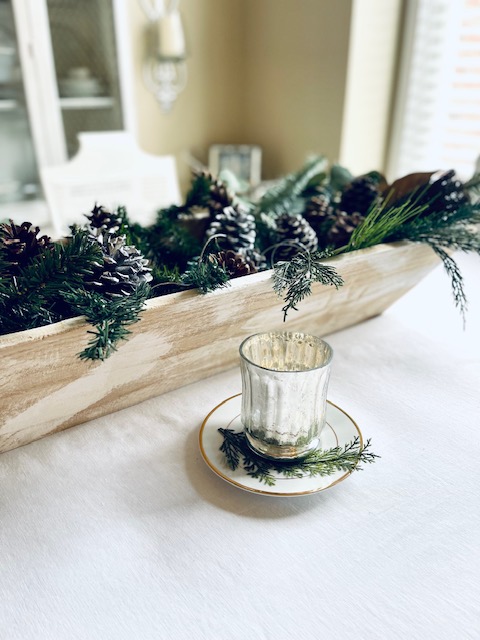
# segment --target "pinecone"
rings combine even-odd
[[[348,214],[360,213],[361,215],[365,215],[371,206],[379,197],[379,193],[378,184],[372,176],[361,176],[354,179],[343,191],[339,204],[339,210]]]
[[[426,210],[420,216],[427,216],[436,213],[454,213],[462,206],[469,203],[469,199],[468,195],[463,188],[462,182],[457,179],[454,169],[447,171],[440,171],[433,174],[430,179],[427,187],[420,191],[420,198],[414,202],[419,206],[424,205],[428,205]]]
[[[97,206],[96,203],[91,211],[90,215],[85,215],[89,222],[88,225],[89,230],[92,236],[97,237],[101,234],[109,233],[113,234],[117,233],[121,225],[121,221],[118,213],[109,211],[102,206]]]
[[[255,219],[252,214],[239,207],[228,206],[217,214],[207,230],[206,234],[207,238],[217,234],[225,234],[227,237],[223,239],[222,244],[226,243],[226,247],[238,253],[244,252],[247,250],[253,249],[256,235]]]
[[[276,219],[276,223],[275,244],[277,245],[274,251],[274,255],[275,261],[283,260],[287,261],[291,259],[301,250],[315,251],[318,247],[318,242],[316,233],[304,217],[300,215],[292,215],[285,213],[280,215]]]
[[[364,216],[358,212],[349,213],[342,211],[338,211],[336,215],[336,219],[334,223],[330,228],[327,235],[327,243],[336,247],[340,247],[348,243],[353,232],[358,225],[364,220]]]
[[[308,200],[303,216],[316,232],[317,236],[321,236],[325,232],[325,228],[330,226],[335,215],[331,192],[324,190],[319,192]]]
[[[233,198],[226,186],[223,182],[213,177],[211,173],[207,175],[211,181],[211,185],[209,191],[209,195],[206,204],[211,213],[212,217],[214,217],[225,209],[225,207],[229,207],[233,205]]]
[[[208,258],[211,262],[215,262],[219,265],[225,268],[230,277],[231,278],[243,276],[257,272],[256,265],[243,255],[230,250],[210,254]]]
[[[261,253],[255,248],[248,249],[242,250],[239,253],[243,256],[246,261],[251,264],[255,266],[255,271],[260,271],[264,270],[268,268],[266,256]]]
[[[4,223],[0,224],[0,246],[4,253],[4,260],[9,264],[9,268],[14,274],[23,267],[34,257],[50,249],[54,246],[50,238],[46,235],[37,237],[40,230],[39,227],[35,227],[29,222],[24,222],[20,225],[15,224],[11,219],[10,224]]]
[[[104,263],[99,265],[91,280],[87,281],[86,285],[110,298],[121,297],[132,294],[141,283],[152,281],[151,269],[147,266],[148,262],[137,248],[126,244],[125,237],[107,233],[98,237],[104,256]]]

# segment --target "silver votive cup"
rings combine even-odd
[[[254,451],[266,457],[276,459],[294,459],[304,456],[319,445],[319,438],[326,421],[327,393],[333,350],[327,343],[318,337],[298,332],[267,332],[253,335],[245,339],[239,347],[242,384],[241,420],[248,443]]]

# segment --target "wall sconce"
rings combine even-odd
[[[139,0],[149,20],[146,30],[146,53],[143,70],[145,84],[158,100],[164,112],[169,112],[181,91],[185,88],[187,81],[186,48],[185,39],[181,18],[178,8],[179,0],[173,0],[168,4],[163,0]]]

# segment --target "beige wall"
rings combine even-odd
[[[384,0],[306,0],[182,0],[181,5],[190,52],[188,60],[189,82],[170,114],[164,114],[152,94],[144,87],[141,76],[143,49],[143,31],[146,21],[138,0],[130,0],[131,32],[134,52],[136,105],[138,116],[139,144],[151,153],[172,153],[176,155],[183,190],[188,186],[190,171],[182,155],[188,151],[206,164],[209,145],[216,143],[234,143],[257,144],[263,148],[263,177],[268,179],[299,168],[310,153],[324,153],[331,162],[352,157],[342,133],[345,114],[350,113],[350,122],[368,132],[368,114],[364,108],[365,126],[353,117],[356,101],[362,91],[362,79],[358,78],[353,91],[350,86],[349,94],[352,108],[347,112],[345,102],[348,71],[356,61],[350,54],[351,18],[355,8],[370,11],[370,25],[375,28],[375,3],[382,4]],[[355,145],[368,144],[368,137],[355,136]],[[378,140],[376,160],[381,164],[383,148]],[[384,90],[385,111],[389,109],[389,90]],[[374,32],[376,43],[383,41],[381,34]],[[401,0],[392,0],[396,8]],[[388,123],[384,120],[382,126],[385,131]],[[373,115],[378,119],[378,109]]]
[[[139,145],[150,153],[172,153],[176,155],[182,188],[188,183],[190,173],[182,155],[187,150],[203,162],[207,161],[208,146],[216,142],[243,142],[243,54],[242,39],[244,15],[243,10],[244,0],[182,0],[181,7],[190,55],[188,59],[188,84],[169,114],[164,114],[155,98],[145,87],[142,80],[143,37],[146,18],[137,0],[130,0],[129,7],[135,75],[135,91]]]
[[[264,173],[267,178],[299,168],[309,153],[324,153],[330,160],[337,160],[339,156],[343,106],[346,78],[351,0],[246,0],[247,18],[246,40],[247,46],[247,92],[246,115],[248,141],[260,144],[264,151]]]

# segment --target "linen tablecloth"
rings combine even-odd
[[[462,261],[472,302],[466,333],[450,299],[448,279],[439,270],[384,315],[327,337],[335,352],[329,398],[352,416],[381,459],[331,489],[314,495],[290,498],[254,495],[235,488],[215,476],[200,457],[198,431],[205,415],[220,401],[240,391],[239,368],[0,455],[0,637],[6,640],[259,639],[368,639],[474,640],[480,637],[479,541],[480,515],[479,414],[480,364],[478,279],[480,262],[474,258]]]

